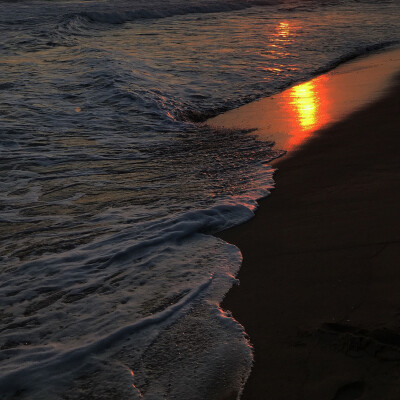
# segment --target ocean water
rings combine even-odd
[[[273,171],[268,162],[284,153],[272,144],[258,141],[250,132],[214,130],[202,124],[207,118],[260,97],[274,94],[294,83],[312,77],[358,55],[400,43],[400,1],[226,0],[34,1],[0,2],[0,393],[1,399],[223,399],[240,392],[251,370],[253,352],[244,328],[218,305],[233,283],[241,262],[240,250],[211,235],[253,217],[258,199],[267,195],[274,186]]]

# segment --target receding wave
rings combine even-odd
[[[129,336],[133,335],[150,327],[172,319],[174,315],[201,295],[211,284],[213,278],[211,277],[174,304],[157,313],[132,324],[121,327],[105,336],[83,346],[63,351],[59,351],[58,347],[48,346],[41,346],[21,354],[18,358],[19,364],[19,368],[8,372],[1,376],[0,381],[0,391],[4,394],[15,391],[25,377],[29,377],[25,384],[31,388],[38,385],[43,385],[42,379],[44,374],[48,379],[49,370],[57,369],[61,374],[63,370],[71,372],[71,368],[75,368],[83,363],[85,358],[105,351],[113,345]]]

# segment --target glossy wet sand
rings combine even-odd
[[[344,64],[329,72],[306,82],[294,86],[276,95],[259,100],[230,111],[208,120],[207,124],[217,127],[249,129],[254,129],[260,139],[275,142],[277,148],[292,151],[305,143],[309,139],[313,137],[315,132],[339,121],[377,99],[389,88],[392,77],[400,67],[400,49],[395,49],[356,59]]]
[[[255,219],[224,232],[219,236],[241,248],[244,259],[239,275],[240,285],[233,287],[222,303],[245,328],[255,349],[255,365],[241,398],[256,400],[337,400],[368,399],[400,400],[400,153],[400,75],[390,84],[384,97],[354,113],[347,118],[313,135],[313,140],[274,163],[279,169],[275,176],[276,188],[268,198],[261,200]]]

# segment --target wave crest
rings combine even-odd
[[[227,12],[244,9],[250,7],[250,3],[242,1],[237,2],[217,3],[208,3],[197,5],[190,5],[179,8],[171,8],[163,7],[156,9],[147,9],[143,8],[134,10],[106,11],[86,11],[67,17],[70,19],[79,19],[84,18],[89,22],[107,24],[120,24],[133,21],[147,19],[155,19],[166,18],[180,15],[195,14],[203,14],[223,12]]]

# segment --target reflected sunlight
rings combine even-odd
[[[292,151],[301,146],[318,131],[329,126],[381,96],[390,85],[390,78],[398,72],[399,54],[397,49],[395,53],[389,52],[378,53],[367,58],[360,58],[340,65],[330,72],[289,88],[283,91],[245,105],[217,116],[208,120],[207,124],[214,127],[221,127],[229,129],[250,129],[262,140],[276,143],[274,148]],[[294,20],[289,23],[277,21],[273,27],[269,27],[269,39],[268,48],[259,56],[267,56],[264,64],[257,67],[265,72],[265,79],[268,83],[276,78],[277,83],[281,79],[290,82],[293,78],[297,55],[293,51],[293,46],[301,37],[302,28],[299,21]]]
[[[325,77],[322,76],[311,81],[297,85],[287,91],[285,97],[287,109],[291,116],[292,126],[289,134],[291,137],[288,143],[289,148],[299,145],[311,135],[311,133],[323,125],[329,120],[327,95],[325,95],[324,86]]]
[[[284,65],[280,64],[282,59],[290,55],[288,51],[287,47],[292,44],[294,39],[291,30],[292,26],[287,22],[279,22],[279,24],[274,27],[273,30],[268,32],[269,39],[268,42],[268,58],[269,60],[273,59],[275,65],[271,66],[270,64],[267,68],[272,68],[277,67],[284,71]]]
[[[280,37],[286,38],[289,36],[290,32],[289,27],[289,23],[285,22],[280,22],[280,23],[277,30]]]
[[[317,115],[319,100],[316,95],[315,86],[314,82],[310,81],[312,82],[307,82],[294,87],[290,91],[290,103],[295,111],[298,115],[298,120],[299,124],[303,130],[310,129],[314,127],[317,122]]]

